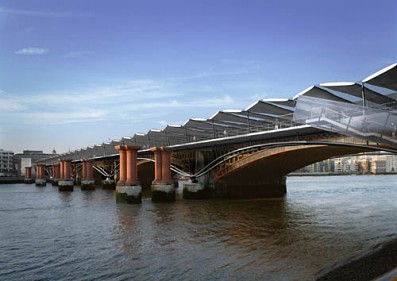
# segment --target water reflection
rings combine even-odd
[[[26,280],[30,279],[41,280],[51,276],[55,279],[122,280],[313,280],[318,272],[394,237],[397,232],[395,221],[397,205],[397,189],[393,181],[396,177],[377,177],[360,177],[362,185],[357,185],[357,179],[344,177],[319,179],[297,178],[288,182],[288,195],[281,200],[219,200],[189,201],[179,200],[170,204],[153,204],[150,198],[144,198],[141,205],[116,204],[113,191],[98,189],[92,192],[84,192],[78,188],[71,192],[58,192],[57,188],[48,187],[38,191],[32,186],[2,188],[0,196],[0,232],[2,239],[0,243],[1,254],[5,270],[0,267],[0,279]],[[40,253],[40,262],[36,253]],[[7,258],[13,256],[12,262]]]

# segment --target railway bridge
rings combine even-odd
[[[102,183],[104,188],[116,188],[118,202],[141,203],[142,189],[151,188],[152,201],[171,201],[175,199],[175,180],[187,179],[183,193],[185,198],[207,198],[211,196],[233,197],[237,198],[278,197],[286,194],[286,175],[306,165],[333,157],[373,151],[388,151],[393,153],[397,151],[396,127],[397,121],[396,105],[397,101],[397,63],[373,74],[359,82],[346,83],[326,83],[312,86],[290,99],[269,99],[259,100],[243,110],[223,110],[206,119],[191,118],[181,125],[167,125],[163,130],[151,130],[144,134],[140,134],[58,155],[38,162],[36,166],[36,185],[44,184],[49,176],[60,190],[73,190],[74,184],[80,184],[82,189],[93,189],[96,184]]]

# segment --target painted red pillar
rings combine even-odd
[[[126,146],[124,147],[126,154],[126,180],[125,185],[134,185],[139,184],[138,178],[137,167],[137,153],[140,148],[139,146]]]
[[[33,168],[29,167],[25,167],[25,178],[31,178],[31,169]]]
[[[119,153],[119,180],[117,184],[118,185],[125,185],[126,179],[126,151],[124,146],[115,146],[116,149]]]
[[[151,193],[153,202],[168,202],[175,201],[175,190],[171,175],[171,166],[170,168],[171,160],[171,149],[164,147],[159,148],[154,148],[150,149],[154,152],[155,160],[155,179],[151,186]]]
[[[36,178],[39,179],[43,179],[45,174],[45,164],[37,164],[37,173]]]
[[[66,172],[66,160],[61,160],[61,178],[62,180],[66,180],[67,179]]]
[[[71,160],[64,160],[64,180],[71,180]]]
[[[82,160],[82,178],[80,179],[84,180],[87,179],[87,162],[84,158],[84,160]]]
[[[150,149],[154,152],[155,164],[155,178],[153,182],[154,183],[160,183],[162,180],[162,152],[161,148],[154,147]]]
[[[55,164],[54,166],[53,164],[54,175],[54,179],[59,179],[60,177],[60,164]]]
[[[87,161],[86,159],[85,164],[86,170],[85,175],[85,179],[90,180],[94,179],[93,178],[93,162],[91,161]]]
[[[137,152],[141,147],[133,146],[122,145],[120,146],[115,146],[116,150],[118,150],[120,159],[119,169],[120,173],[120,178],[117,184],[116,189],[116,201],[119,203],[140,204],[142,201],[142,188],[138,180],[137,175]]]
[[[40,179],[41,177],[40,178],[40,173],[38,164],[36,164],[35,167],[36,175],[36,179]]]
[[[61,179],[62,181],[63,177],[63,161],[64,160],[60,159],[59,166],[59,179]]]
[[[161,147],[162,153],[161,157],[162,161],[161,168],[161,177],[162,177],[161,181],[164,183],[173,183],[171,173],[171,149],[166,147]]]

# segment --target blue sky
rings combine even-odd
[[[56,1],[52,0],[0,0],[0,148],[19,152],[25,149],[39,149],[49,153],[54,146],[59,153],[143,132],[153,128],[161,129],[167,124],[181,124],[191,117],[207,118],[217,111],[224,109],[244,109],[258,99],[269,98],[290,98],[311,85],[324,82],[359,81],[376,71],[397,61],[397,2],[393,0],[364,1],[250,0],[140,0],[85,0]]]

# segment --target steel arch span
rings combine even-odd
[[[314,163],[334,157],[343,156],[365,152],[374,151],[385,151],[385,148],[375,145],[367,145],[347,143],[323,142],[295,142],[272,144],[260,147],[259,146],[243,149],[229,153],[221,159],[217,160],[212,167],[207,167],[207,172],[214,178],[213,185],[214,190],[227,197],[246,198],[273,197],[278,197],[283,196],[286,192],[286,175],[298,169],[308,165]],[[390,152],[397,153],[395,150],[387,150]]]

